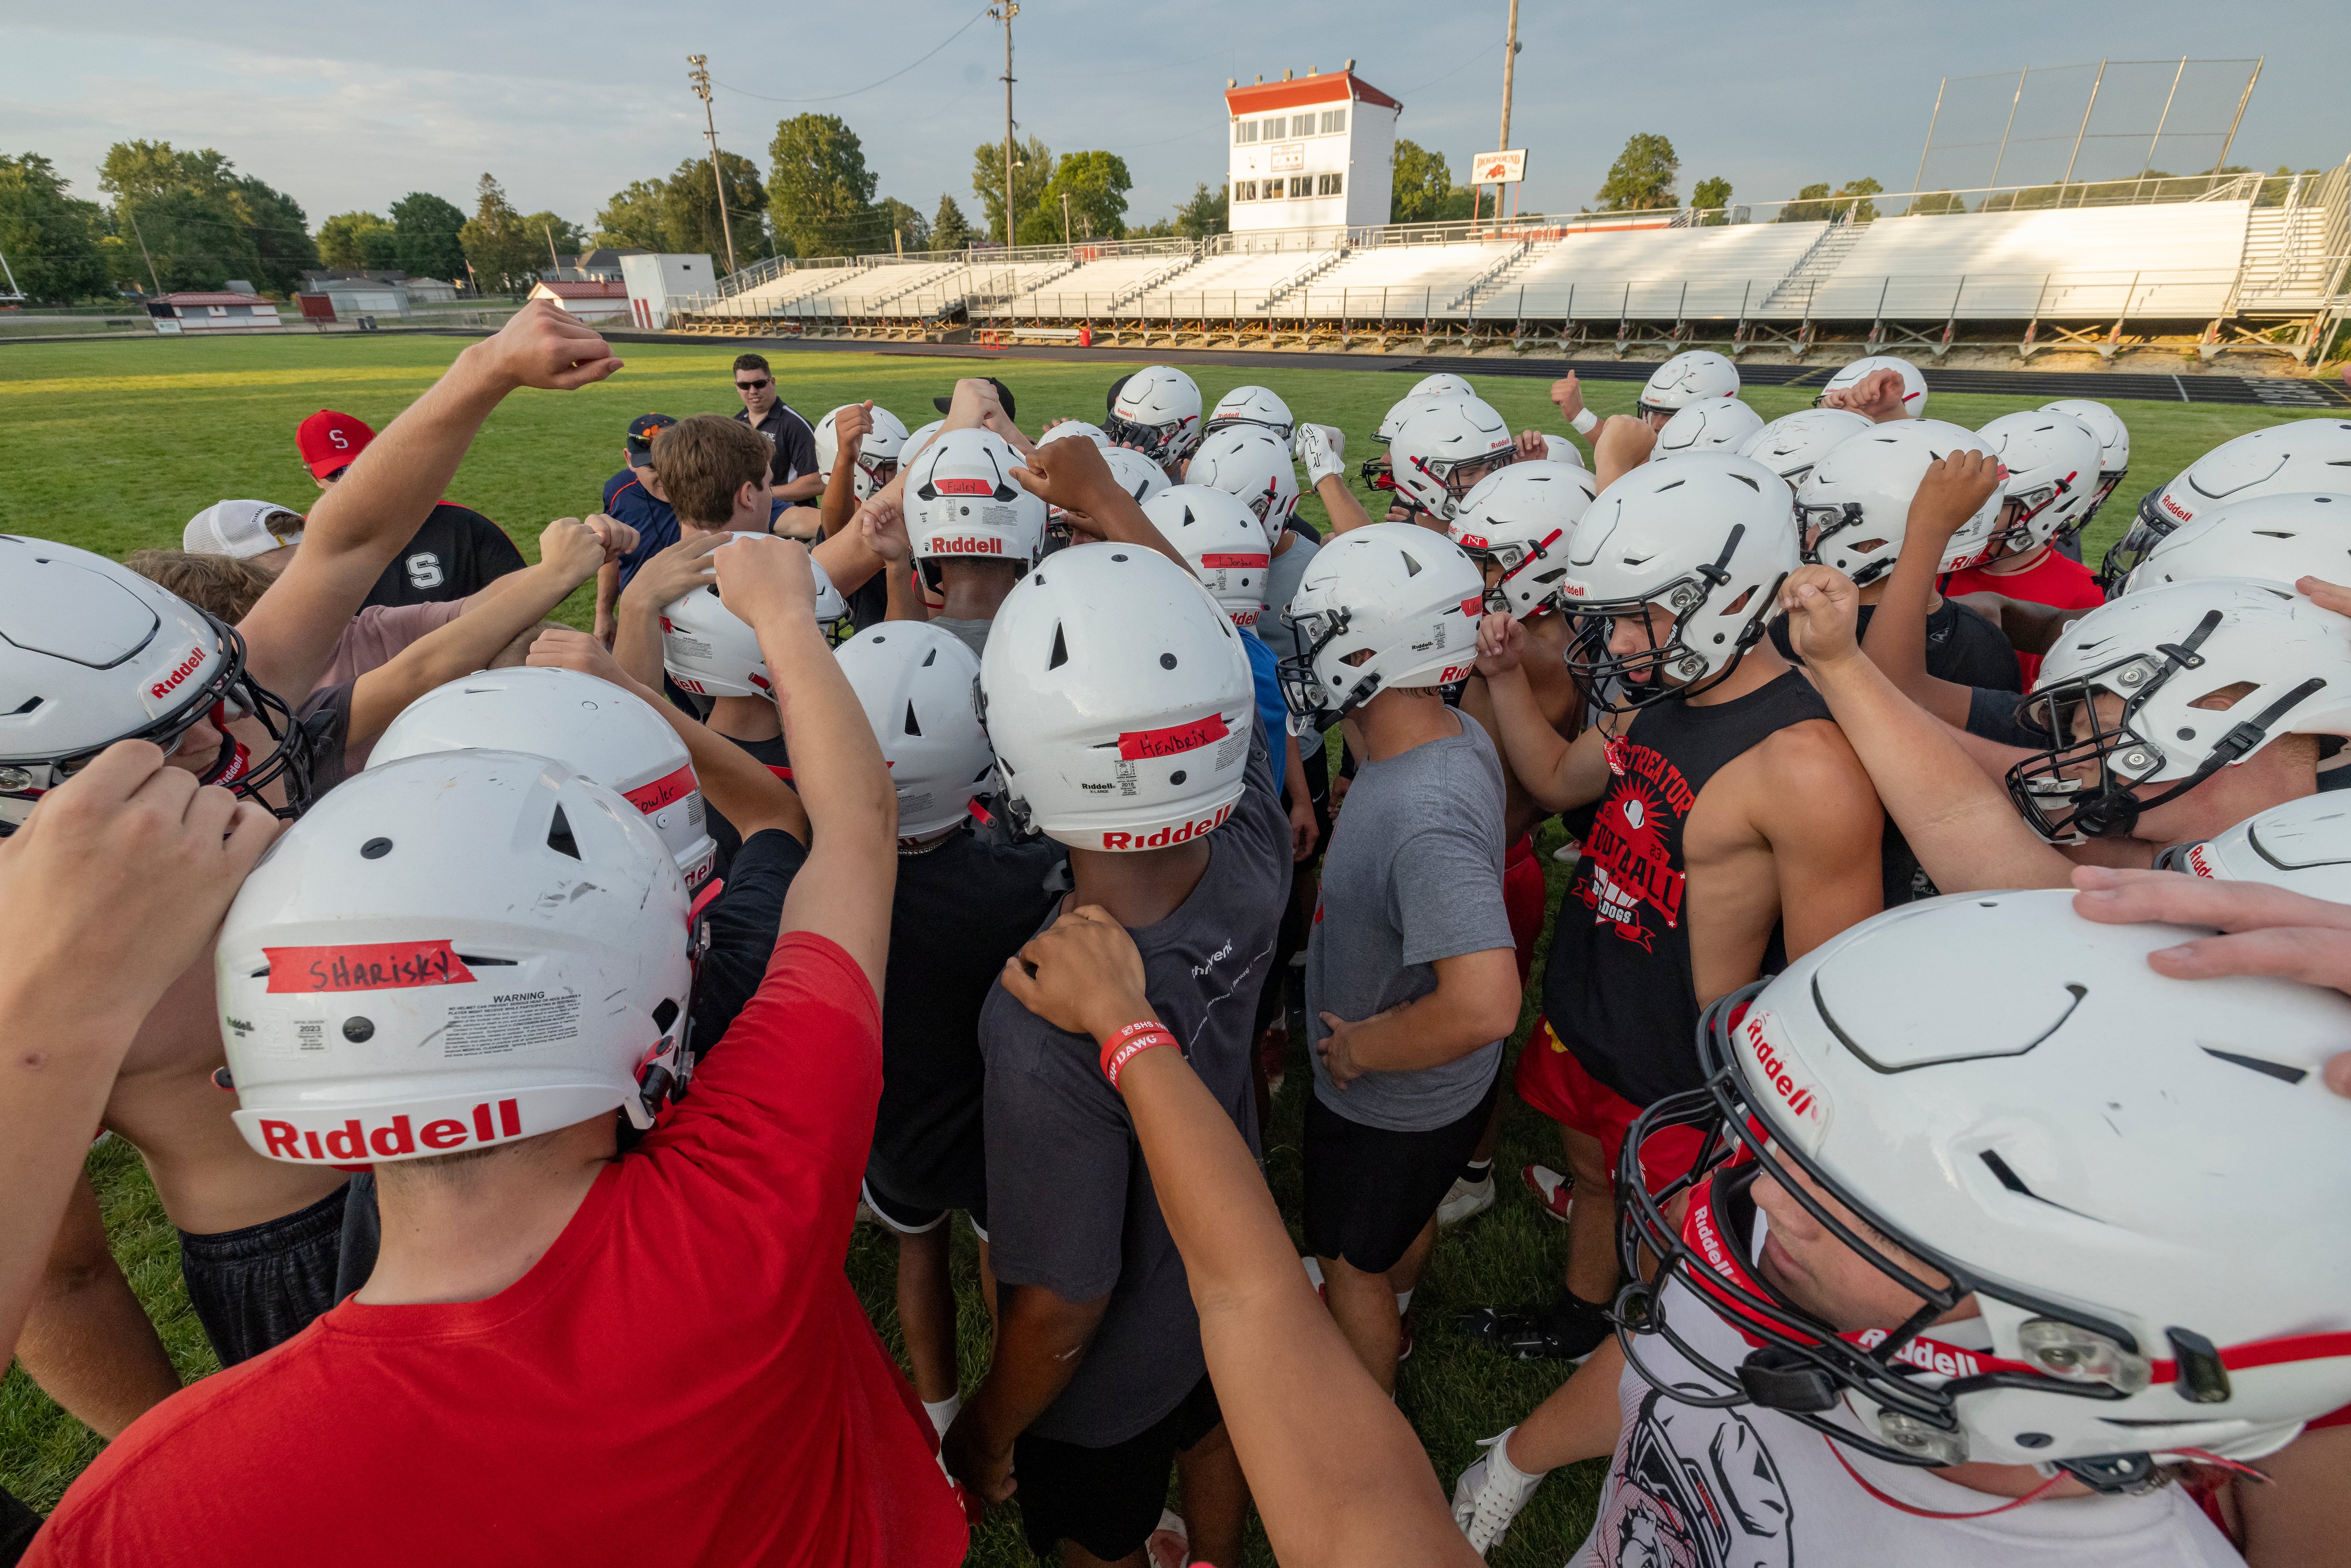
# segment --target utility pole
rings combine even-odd
[[[1064,222],[1064,236],[1065,247],[1071,244],[1071,231],[1069,204],[1069,193],[1065,190],[1061,194],[1061,200],[1063,211]]]
[[[551,234],[551,226],[543,223],[542,227],[549,245],[550,258],[550,265],[555,276],[550,281],[560,280],[561,268],[559,260]]]
[[[988,9],[989,17],[1003,21],[1005,32],[1006,133],[1005,138],[1005,245],[1008,248],[1014,244],[1017,232],[1017,216],[1014,204],[1015,190],[1015,156],[1013,107],[1013,58],[1012,19],[1019,14],[1018,0],[1003,0]]]
[[[1501,106],[1498,151],[1508,151],[1510,144],[1510,123],[1512,109],[1515,57],[1520,47],[1518,41],[1519,0],[1510,0],[1506,40]],[[1498,184],[1495,219],[1499,223],[1501,216],[1501,189]]]
[[[159,297],[163,293],[150,253],[144,244],[143,237],[136,222],[135,212],[127,201],[123,204],[123,211],[130,219],[142,253],[150,270],[151,279]]]
[[[738,271],[715,131],[715,123],[711,105],[711,85],[705,55],[688,56],[693,89],[705,105],[705,131],[730,274]]]

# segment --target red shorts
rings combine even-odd
[[[1540,935],[1547,909],[1547,888],[1541,867],[1529,834],[1513,843],[1506,858],[1503,880],[1505,912],[1512,935],[1519,974],[1522,988],[1530,980],[1535,944]]]
[[[1513,1087],[1523,1102],[1569,1129],[1591,1136],[1601,1144],[1613,1190],[1625,1139],[1643,1110],[1593,1077],[1558,1039],[1545,1019],[1540,1020],[1518,1060]],[[1698,1128],[1677,1126],[1660,1129],[1646,1140],[1639,1152],[1646,1184],[1653,1193],[1688,1171],[1702,1150],[1704,1138]]]

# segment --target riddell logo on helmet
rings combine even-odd
[[[1000,555],[1004,553],[1004,544],[1001,538],[940,536],[934,536],[927,544],[925,554],[987,554]]]
[[[185,682],[187,678],[203,665],[204,659],[204,649],[196,647],[176,666],[150,686],[150,695],[156,698],[163,698]]]
[[[1754,1009],[1739,1027],[1738,1039],[1746,1051],[1762,1085],[1769,1088],[1784,1107],[1815,1136],[1826,1130],[1831,1109],[1817,1087],[1784,1047],[1770,1039],[1766,1028],[1772,1015]]]
[[[1974,1354],[1931,1340],[1915,1339],[1906,1343],[1892,1353],[1891,1360],[1946,1378],[1970,1377],[1980,1375],[1984,1368]],[[1874,1350],[1888,1337],[1886,1331],[1872,1327],[1854,1336],[1854,1342],[1865,1350]]]
[[[2185,859],[2193,874],[2205,879],[2217,879],[2220,875],[2207,852],[2207,845],[2199,843],[2190,847],[2186,853]]]
[[[2183,521],[2191,520],[2192,515],[2167,494],[2159,497],[2159,505]]]
[[[1458,665],[1447,665],[1439,675],[1437,685],[1448,685],[1466,679],[1474,673],[1476,666],[1472,664]]]
[[[1123,832],[1104,831],[1102,835],[1102,847],[1105,850],[1144,850],[1172,846],[1211,832],[1230,816],[1232,806],[1225,805],[1209,817],[1171,828],[1163,828],[1146,836],[1139,836]]]
[[[354,1118],[322,1135],[316,1130],[298,1129],[289,1123],[266,1117],[257,1121],[267,1157],[303,1163],[358,1164],[410,1155],[445,1152],[471,1145],[479,1146],[523,1136],[523,1127],[517,1099],[475,1103],[468,1119],[442,1118],[415,1128],[409,1114],[396,1114],[371,1127]]]

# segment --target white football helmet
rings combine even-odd
[[[1717,451],[1693,455],[1667,466],[1643,465],[1606,487],[1569,535],[1568,574],[1558,585],[1564,609],[1575,619],[1578,648],[1571,660],[1612,711],[1627,712],[1655,701],[1697,695],[1731,674],[1748,650],[1765,636],[1782,582],[1801,564],[1788,486],[1754,459]],[[1620,654],[1611,645],[1619,618],[1638,630],[1639,646]],[[1659,643],[1648,610],[1655,604],[1674,616],[1670,633]]]
[[[1114,444],[1135,447],[1164,466],[1188,455],[1201,440],[1203,402],[1197,386],[1188,375],[1172,367],[1155,364],[1134,373],[1122,385],[1102,427]]]
[[[1429,409],[1455,404],[1466,401],[1479,401],[1464,386],[1458,391],[1441,391],[1431,393],[1412,393],[1392,405],[1374,432],[1374,442],[1384,447],[1391,444],[1397,432],[1414,416]],[[1448,380],[1458,382],[1459,378],[1432,377],[1430,381]]]
[[[2304,575],[2335,582],[2351,581],[2351,494],[2338,495],[2270,495],[2210,510],[2159,539],[2117,589],[2118,595],[2198,578],[2252,578],[2290,588]]]
[[[233,1121],[263,1157],[297,1164],[363,1166],[480,1148],[569,1126],[620,1108],[640,1130],[690,1079],[688,895],[673,854],[631,803],[557,762],[509,751],[439,751],[369,769],[334,789],[272,846],[233,902],[216,943],[215,975],[224,1044],[239,1103]]]
[[[1106,433],[1099,426],[1088,422],[1072,419],[1064,419],[1054,424],[1037,439],[1036,444],[1040,446],[1055,441],[1082,436],[1094,442],[1097,446],[1105,450],[1114,449]]]
[[[1414,524],[1372,523],[1336,536],[1311,560],[1282,618],[1300,632],[1305,652],[1280,660],[1279,674],[1290,713],[1306,728],[1322,732],[1385,688],[1437,686],[1466,679],[1474,670],[1477,628],[1485,610],[1483,580],[1477,563],[1458,546]]]
[[[915,559],[969,559],[1008,563],[1024,570],[1035,563],[1042,549],[1048,518],[1046,503],[1011,476],[1022,458],[1008,442],[989,430],[974,427],[944,432],[908,467],[904,508],[907,532]]]
[[[1977,432],[2000,457],[2006,473],[2003,486],[2004,504],[1994,541],[1994,558],[2021,555],[2064,534],[2078,530],[2096,496],[2101,450],[2098,439],[2086,424],[2070,415],[2044,411],[2018,412],[1995,418]]]
[[[2042,406],[2042,412],[2067,413],[2082,422],[2101,443],[2101,458],[2098,487],[2086,509],[2072,526],[2072,533],[2078,534],[2127,474],[2129,464],[2129,436],[2126,425],[2106,403],[2086,399],[2064,399]],[[2068,537],[2062,530],[2059,538]]]
[[[1239,631],[1196,579],[1155,550],[1108,543],[1079,545],[1057,553],[1014,589],[998,611],[977,685],[981,715],[998,755],[996,796],[1011,825],[1078,848],[1111,852],[1152,851],[1207,835],[1228,818],[1243,789],[1256,715],[1253,680]]]
[[[902,475],[912,465],[917,456],[944,427],[945,421],[941,419],[934,421],[911,432],[900,446],[899,471]],[[1051,439],[1050,434],[1044,439]]]
[[[705,829],[706,809],[688,750],[666,720],[638,697],[594,676],[569,669],[526,666],[486,671],[445,684],[413,701],[392,720],[370,753],[370,769],[432,752],[476,749],[517,752],[549,758],[618,794],[642,813],[674,855],[689,893],[700,890],[715,867],[717,848]]]
[[[683,690],[705,696],[776,696],[754,629],[724,604],[717,583],[690,591],[663,610],[664,664],[670,680]],[[816,588],[816,620],[830,632],[847,615],[846,603],[821,564],[810,559]],[[745,539],[765,537],[744,533]]]
[[[1213,432],[1194,454],[1185,472],[1185,485],[1218,489],[1240,499],[1255,517],[1269,546],[1278,541],[1294,514],[1300,493],[1289,441],[1256,424],[1234,424]]]
[[[174,751],[190,728],[209,716],[223,736],[218,755],[201,778],[263,804],[264,788],[277,784],[287,803],[273,812],[290,819],[307,807],[312,798],[310,737],[282,699],[246,678],[245,642],[235,630],[113,560],[71,547],[0,533],[0,837],[14,832],[39,799],[119,740],[138,738]],[[235,716],[254,716],[277,743],[258,758],[227,731]]]
[[[873,429],[860,442],[853,491],[857,501],[866,501],[884,487],[896,474],[909,432],[897,416],[877,404],[870,411]],[[839,453],[835,422],[841,409],[828,412],[813,429],[814,449],[819,473],[830,476]]]
[[[1929,465],[1955,450],[1992,451],[1986,439],[1948,422],[1919,419],[1883,423],[1840,443],[1817,462],[1796,495],[1796,513],[1806,560],[1831,566],[1861,586],[1891,572],[1906,534],[1909,507]],[[1938,569],[1947,573],[1989,559],[2004,505],[2005,486],[1997,486],[1982,506],[1950,537]]]
[[[1870,374],[1879,370],[1892,370],[1900,373],[1904,390],[1903,405],[1908,418],[1922,417],[1928,397],[1928,390],[1922,374],[1913,363],[1897,356],[1878,355],[1865,357],[1851,362],[1834,372],[1824,385],[1821,398],[1815,400],[1815,406],[1820,406],[1827,392],[1851,389]]]
[[[928,622],[887,622],[866,628],[836,648],[836,657],[873,729],[897,796],[900,839],[921,839],[958,825],[969,816],[972,799],[987,788],[995,760],[971,700],[980,660],[960,638]]]
[[[2168,801],[2288,734],[2351,736],[2351,619],[2296,597],[2287,586],[2242,579],[2202,579],[2143,590],[2106,603],[2071,623],[2044,658],[2035,687],[2020,710],[2053,738],[2046,749],[2011,767],[2006,780],[2019,811],[2051,842],[2080,842],[2086,837],[2128,837],[2143,811]],[[2249,688],[2221,709],[2197,706],[2197,703],[2239,686]],[[2143,786],[2167,786],[2140,796]]]
[[[1515,461],[1515,442],[1504,418],[1488,404],[1473,398],[1438,405],[1414,414],[1397,433],[1389,449],[1395,488],[1416,507],[1442,521],[1450,519],[1460,500],[1484,477]]]
[[[1687,402],[1667,421],[1656,435],[1650,461],[1661,460],[1698,451],[1726,449],[1735,452],[1763,429],[1764,421],[1748,405],[1735,398]]]
[[[2351,804],[2338,791],[2325,791],[2289,801],[2262,812],[2209,841],[2168,847],[2158,859],[2157,866],[2210,879],[2249,881],[2270,884],[2333,903],[2351,903]]]
[[[1249,504],[1225,491],[1192,483],[1165,489],[1145,502],[1143,510],[1165,539],[1186,558],[1204,585],[1238,627],[1255,627],[1262,612],[1270,559],[1269,540]]]
[[[2168,978],[2147,958],[2188,935],[2176,925],[2095,924],[2074,913],[2069,889],[1935,897],[1871,917],[1707,1009],[1698,1051],[1707,1086],[1650,1106],[1626,1140],[1627,1156],[1655,1129],[1685,1126],[1702,1139],[1693,1168],[1656,1191],[1626,1180],[1625,1255],[1646,1247],[1659,1262],[1617,1301],[1636,1372],[1643,1336],[1674,1331],[1660,1304],[1670,1279],[1760,1347],[1733,1368],[1690,1357],[1713,1386],[1663,1388],[1667,1396],[1770,1407],[1884,1460],[1914,1465],[2056,1465],[2102,1491],[2145,1490],[2165,1460],[2253,1459],[2283,1447],[2310,1420],[2351,1402],[2351,1254],[2311,1241],[2335,1233],[2351,1197],[2351,1102],[2327,1092],[2318,1070],[2351,1032],[2351,999],[2316,986],[2272,977]],[[1860,1329],[1820,1320],[1772,1288],[1753,1185],[1767,1176],[1819,1227],[1810,1245],[1843,1244],[1899,1290],[1908,1319]],[[1941,982],[1959,952],[2002,983],[1953,988]],[[1971,1297],[1981,1315],[1938,1322]]]
[[[2252,431],[2214,447],[2163,487],[2142,498],[2135,521],[2104,558],[2098,580],[2108,591],[2137,566],[2160,538],[2211,508],[2275,494],[2351,493],[2351,419],[2309,418]]]
[[[1499,592],[1512,616],[1521,619],[1562,603],[1560,585],[1568,573],[1568,538],[1597,494],[1593,476],[1580,468],[1544,461],[1520,462],[1488,476],[1465,498],[1447,528],[1448,537],[1481,565],[1489,562],[1500,575],[1488,596]]]
[[[1254,425],[1272,431],[1286,444],[1293,434],[1296,423],[1286,402],[1270,390],[1260,386],[1246,385],[1233,389],[1217,401],[1206,421],[1206,431],[1210,434],[1227,426],[1236,424]]]
[[[1672,414],[1698,403],[1735,399],[1741,388],[1736,363],[1714,350],[1692,350],[1673,355],[1650,375],[1635,403],[1639,415]]]
[[[1408,392],[1407,398],[1429,400],[1473,398],[1477,395],[1473,387],[1462,377],[1447,372],[1439,372],[1422,378]]]
[[[1736,448],[1740,455],[1755,458],[1780,475],[1792,487],[1801,487],[1821,458],[1844,440],[1874,428],[1871,421],[1851,411],[1813,408],[1795,412],[1766,424]]]
[[[1541,438],[1545,447],[1546,460],[1579,468],[1585,467],[1582,452],[1573,442],[1566,437],[1545,434]]]

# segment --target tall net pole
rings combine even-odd
[[[738,270],[715,131],[715,122],[711,104],[711,87],[705,55],[688,56],[693,89],[705,104],[706,138],[727,258],[729,275]]]

